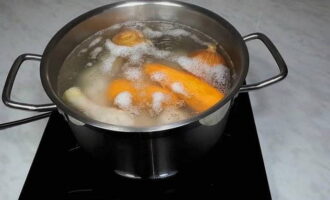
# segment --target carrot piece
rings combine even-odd
[[[164,99],[162,100],[161,101],[162,106],[177,105],[180,103],[180,99],[170,90],[166,88],[162,88],[162,87],[155,85],[151,84],[153,85],[148,85],[138,94],[140,94],[140,98],[139,96],[141,102],[145,102],[148,106],[152,105],[155,97],[153,96],[157,93],[160,93],[164,95]]]
[[[139,103],[138,94],[137,96],[138,92],[137,89],[136,89],[131,81],[124,79],[116,79],[110,83],[107,89],[106,95],[108,100],[112,103],[114,102],[114,100],[117,96],[119,94],[123,92],[129,92],[132,96],[133,102],[134,104],[138,104]]]
[[[144,70],[147,75],[153,80],[157,82],[163,86],[171,90],[175,93],[186,102],[188,106],[189,106],[196,111],[201,112],[207,110],[221,100],[224,96],[224,94],[206,82],[197,77],[183,71],[178,70],[168,66],[156,63],[149,63],[144,65]]]
[[[212,67],[222,64],[226,63],[225,62],[224,58],[219,54],[217,53],[215,45],[208,45],[210,46],[206,49],[203,49],[195,51],[189,54],[190,57],[197,59],[201,62]]]
[[[148,84],[141,88],[136,88],[133,82],[125,79],[116,79],[110,83],[107,89],[107,99],[113,104],[116,97],[120,94],[124,92],[129,92],[132,97],[132,104],[143,107],[151,107],[154,109],[158,109],[160,112],[164,106],[179,105],[181,101],[173,92],[165,88],[152,84]],[[163,98],[156,100],[154,95],[158,93]],[[157,106],[156,104],[158,103],[154,100],[159,101]]]

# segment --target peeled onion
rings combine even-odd
[[[134,29],[126,29],[116,34],[112,39],[112,40],[115,44],[125,46],[129,46],[131,47],[136,45],[145,41],[144,35],[139,31]]]
[[[207,49],[198,50],[191,53],[189,56],[193,58],[197,59],[201,62],[207,65],[212,66],[216,66],[222,64],[226,63],[225,62],[224,58],[216,51],[216,46],[214,45],[209,45]]]

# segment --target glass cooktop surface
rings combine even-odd
[[[26,180],[19,199],[43,199],[92,200],[150,199],[166,200],[175,199],[240,199],[267,200],[271,198],[254,120],[248,94],[240,94],[233,104],[225,131],[222,137],[208,155],[186,167],[173,177],[168,179],[151,181],[135,180],[119,177],[111,169],[92,158],[79,147],[70,130],[68,125],[61,115],[56,112],[52,113]]]

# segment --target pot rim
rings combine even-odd
[[[42,85],[48,96],[56,105],[58,109],[67,115],[83,123],[80,125],[86,125],[106,130],[121,132],[160,132],[188,125],[206,117],[219,109],[229,101],[235,97],[246,78],[249,66],[249,56],[247,47],[241,35],[232,24],[212,11],[196,5],[188,3],[176,1],[152,1],[145,0],[141,1],[123,1],[105,5],[99,7],[89,11],[75,18],[65,25],[55,34],[47,45],[43,53],[40,66],[40,74]],[[243,52],[244,62],[242,73],[236,82],[236,86],[232,88],[230,93],[226,95],[224,99],[217,103],[209,109],[193,117],[172,123],[157,126],[137,127],[113,125],[95,120],[83,115],[78,111],[69,106],[58,96],[56,91],[52,88],[48,74],[47,68],[48,56],[49,54],[61,38],[74,27],[85,20],[102,12],[110,8],[142,5],[146,5],[148,4],[155,4],[167,6],[185,7],[203,14],[226,26],[226,28],[238,38]]]

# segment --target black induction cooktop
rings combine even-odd
[[[175,176],[170,179],[149,181],[143,180],[133,180],[120,177],[114,173],[106,166],[92,158],[78,146],[67,124],[60,114],[53,112],[50,118],[23,188],[19,199],[45,199],[92,200],[114,199],[118,200],[127,199],[181,199],[238,199],[269,200],[271,197],[268,184],[257,134],[249,98],[247,94],[240,94],[233,104],[224,136],[219,140],[217,145],[208,155],[192,164],[181,171]]]

